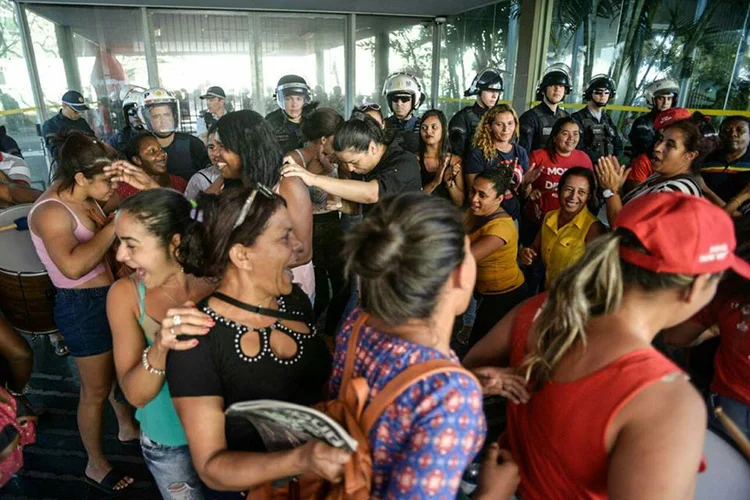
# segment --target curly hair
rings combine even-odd
[[[513,107],[507,104],[498,104],[489,109],[483,116],[480,121],[473,139],[473,147],[481,149],[486,160],[491,160],[497,155],[497,151],[494,145],[495,140],[492,133],[491,127],[492,123],[498,115],[505,113],[509,113],[513,116],[515,124],[514,134],[511,140],[512,142],[519,136],[519,120],[516,112]]]

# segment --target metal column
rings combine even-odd
[[[74,52],[73,32],[70,26],[55,25],[55,30],[59,53],[62,60],[66,76],[67,85],[69,89],[73,89],[82,92],[79,68],[77,62]]]
[[[438,105],[438,101],[440,84],[441,45],[443,26],[446,20],[444,17],[438,17],[434,19],[433,28],[433,38],[432,62],[431,97],[431,109],[437,109]]]
[[[44,102],[43,94],[37,69],[35,56],[27,19],[25,6],[17,2],[13,2],[16,20],[19,28],[24,55],[26,62],[34,99],[37,110],[38,123],[42,123],[47,120],[47,111]]]
[[[356,75],[356,14],[349,14],[346,19],[345,42],[345,111],[345,116],[348,117],[354,108],[356,87],[355,83]]]
[[[530,103],[535,100],[536,81],[543,71],[546,64],[546,52],[549,42],[553,8],[553,0],[524,0],[519,19],[519,29],[518,52],[514,81],[513,107],[520,111],[528,109]]]
[[[143,32],[143,37],[146,59],[149,84],[150,88],[160,87],[160,81],[158,71],[158,65],[155,46],[153,29],[150,16],[147,8],[141,7],[142,26]]]
[[[252,103],[254,110],[262,115],[266,115],[266,106],[264,90],[263,57],[262,50],[261,21],[259,13],[248,13],[250,35],[252,40],[251,51],[251,64],[253,81],[252,84]]]

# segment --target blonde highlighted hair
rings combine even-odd
[[[497,104],[491,108],[484,114],[479,123],[473,139],[473,147],[482,149],[485,159],[490,160],[497,156],[497,151],[494,145],[495,140],[491,129],[492,123],[499,114],[509,113],[514,117],[515,127],[514,134],[511,140],[512,142],[518,137],[520,128],[518,115],[511,105],[505,104]]]
[[[673,288],[687,289],[693,284],[695,276],[681,274],[657,273],[623,261],[619,254],[620,245],[646,253],[645,249],[630,231],[620,229],[591,241],[582,259],[567,269],[554,281],[547,300],[532,327],[532,333],[536,338],[536,343],[518,369],[537,391],[550,380],[560,363],[572,348],[580,344],[585,348],[588,340],[586,330],[589,321],[592,317],[612,314],[620,307],[624,291],[631,288],[638,288],[647,292]]]

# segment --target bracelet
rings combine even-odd
[[[147,356],[151,346],[147,346],[143,351],[142,356],[142,365],[149,373],[160,376],[164,376],[167,372],[165,370],[161,370],[154,367],[149,363]]]

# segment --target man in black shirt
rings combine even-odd
[[[301,124],[305,116],[311,113],[317,107],[317,103],[311,103],[311,90],[305,79],[297,75],[285,75],[278,82],[274,96],[279,107],[280,108],[266,115],[265,119],[272,125],[276,138],[284,152],[290,151],[303,146],[305,141],[301,128]]]
[[[619,157],[622,152],[622,139],[612,119],[604,109],[615,96],[616,88],[614,81],[607,75],[600,74],[593,77],[590,81],[584,94],[584,98],[587,103],[586,107],[573,114],[572,118],[578,122],[582,131],[582,136],[577,147],[587,153],[595,166],[600,157],[614,155]]]
[[[62,106],[58,114],[45,121],[42,127],[42,133],[51,161],[57,160],[57,147],[54,143],[55,137],[60,134],[69,129],[75,129],[93,137],[96,136],[89,125],[81,115],[85,111],[90,110],[89,106],[85,102],[83,96],[78,92],[74,90],[69,90],[62,97]]]
[[[177,131],[180,116],[179,111],[179,103],[172,93],[164,89],[154,88],[146,91],[143,96],[139,111],[139,115],[146,129],[155,134],[161,146],[168,154],[167,169],[168,173],[180,176],[189,181],[192,175],[210,164],[206,148],[200,139],[189,134]]]
[[[451,152],[459,156],[464,160],[464,164],[468,164],[468,157],[471,151],[473,137],[481,118],[487,110],[496,104],[503,89],[503,81],[500,70],[496,68],[486,68],[478,73],[473,80],[470,87],[464,93],[464,97],[476,96],[476,102],[471,106],[465,107],[452,117],[449,123],[449,140],[451,148]]]
[[[558,119],[569,115],[559,105],[571,89],[570,69],[564,63],[556,63],[546,69],[537,89],[536,99],[542,101],[540,104],[523,113],[519,118],[520,131],[518,144],[529,152],[546,147],[554,123]]]

